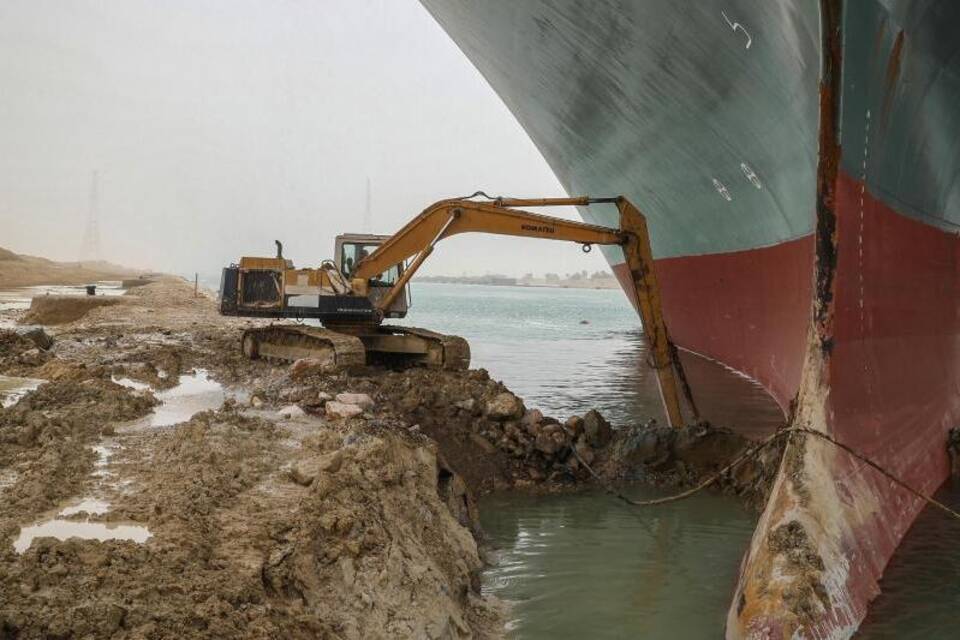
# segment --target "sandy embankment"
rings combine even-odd
[[[139,275],[138,271],[105,262],[57,262],[38,257],[17,254],[0,247],[0,289],[41,285],[78,285],[107,280],[120,280],[126,278],[133,278]]]

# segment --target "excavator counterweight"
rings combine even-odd
[[[297,269],[282,256],[282,246],[278,241],[276,258],[245,257],[222,272],[220,310],[223,315],[319,321],[323,327],[296,324],[277,324],[249,329],[243,333],[242,350],[249,357],[291,361],[309,357],[328,364],[332,368],[348,368],[376,362],[407,365],[414,364],[447,369],[466,369],[469,365],[469,347],[464,339],[424,330],[383,324],[384,319],[405,317],[409,307],[408,283],[440,240],[459,233],[476,232],[580,243],[587,251],[592,244],[621,246],[635,286],[627,293],[641,317],[670,425],[682,426],[681,398],[685,399],[695,420],[697,411],[663,320],[645,218],[625,197],[604,198],[478,199],[471,197],[442,200],[428,207],[393,236],[350,234],[337,236],[334,260],[326,260],[316,269]],[[609,228],[529,212],[516,207],[586,206],[612,203],[619,209],[619,228]]]

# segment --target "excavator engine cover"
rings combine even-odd
[[[220,312],[224,315],[248,317],[335,320],[378,324],[377,312],[369,298],[352,295],[323,295],[301,296],[300,305],[292,304],[291,296],[284,296],[280,272],[273,269],[243,269],[237,266],[231,266],[223,269],[221,280],[220,301]]]

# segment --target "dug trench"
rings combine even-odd
[[[169,279],[131,290],[120,304],[92,308],[81,318],[64,324],[0,332],[0,374],[47,381],[0,413],[0,638],[252,638],[494,638],[503,636],[503,605],[479,591],[484,539],[479,523],[476,498],[492,491],[554,492],[633,481],[683,487],[713,473],[748,444],[733,432],[703,424],[678,430],[651,424],[612,426],[596,411],[558,421],[530,407],[482,370],[452,371],[367,369],[329,374],[305,361],[286,367],[243,358],[238,349],[239,330],[253,323],[220,317],[211,298],[193,296],[192,284]],[[719,486],[760,505],[779,461],[779,451],[771,449],[721,479]],[[223,387],[214,406],[201,404],[181,422],[158,427],[150,418],[200,374]],[[121,525],[142,531],[146,540],[23,537],[32,525],[49,522],[102,524],[108,533]]]

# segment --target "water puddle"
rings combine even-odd
[[[37,286],[21,287],[0,292],[0,311],[15,311],[29,309],[33,297],[48,295],[72,295],[81,296],[86,295],[86,289],[84,285],[35,285]],[[96,295],[116,296],[125,294],[121,281],[101,281],[94,283],[96,287]]]
[[[34,390],[44,383],[44,380],[37,379],[12,377],[0,375],[0,407],[5,408],[13,406],[23,397],[28,393]]]
[[[119,378],[112,375],[111,379],[113,383],[138,391],[148,390],[151,388],[149,384],[141,382],[125,377]]]
[[[102,479],[114,475],[108,470],[109,460],[122,447],[116,443],[110,440],[102,439],[100,443],[92,447],[98,458],[94,464],[93,476]]]
[[[222,385],[211,378],[206,370],[198,369],[193,374],[180,375],[177,387],[155,393],[155,397],[161,402],[151,414],[126,427],[123,431],[132,431],[169,426],[187,421],[199,412],[219,409],[228,395]],[[130,380],[121,378],[113,380],[119,384],[129,383],[140,384]]]
[[[139,543],[144,543],[152,536],[145,526],[129,524],[91,522],[79,522],[67,520],[54,519],[35,525],[22,528],[19,536],[14,543],[14,548],[17,553],[22,553],[27,550],[35,539],[45,537],[51,537],[63,540],[74,538],[102,541],[113,540],[127,540]]]
[[[67,517],[82,513],[90,515],[102,515],[108,513],[111,503],[91,497],[81,500],[75,504],[64,508],[58,513],[58,517]]]
[[[90,521],[90,517],[104,515],[110,511],[110,503],[93,495],[82,497],[63,507],[54,518],[22,528],[19,536],[14,543],[14,548],[17,553],[22,553],[29,548],[35,538],[52,537],[62,540],[73,538],[102,541],[111,540],[127,540],[142,543],[152,536],[146,527],[132,523],[107,523]],[[102,489],[106,479],[114,474],[108,470],[109,460],[121,447],[112,440],[105,439],[91,448],[97,455],[92,475],[97,479],[95,493]],[[74,520],[70,518],[84,513],[88,518],[84,520]]]

